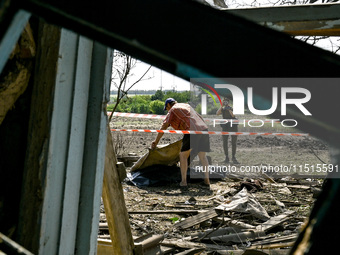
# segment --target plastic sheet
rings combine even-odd
[[[240,192],[233,196],[231,202],[218,206],[216,209],[227,211],[232,211],[245,213],[249,213],[258,218],[262,220],[268,220],[270,217],[266,211],[262,206],[256,199],[252,194],[248,193],[246,187],[244,187]]]
[[[138,187],[153,186],[161,186],[170,184],[180,182],[181,178],[180,173],[180,168],[176,166],[154,165],[148,167],[131,172],[127,175],[131,183]]]
[[[164,145],[159,146],[153,150],[149,149],[149,151],[140,158],[131,168],[131,172],[149,167],[149,166],[158,165],[162,165],[171,166],[175,164],[179,161],[179,155],[182,143],[182,140],[179,140],[175,142],[170,144]]]

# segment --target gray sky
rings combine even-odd
[[[190,83],[187,81],[159,69],[155,67],[152,67],[146,76],[146,78],[138,83],[133,87],[134,90],[138,89],[139,90],[159,90],[162,85],[162,90],[172,90],[175,86],[175,90],[179,91],[179,90],[183,91],[184,90],[190,90]],[[150,65],[142,62],[138,62],[131,72],[134,74],[129,77],[128,83],[132,83],[136,80],[143,75]],[[113,89],[115,88],[110,88]]]

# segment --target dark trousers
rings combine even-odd
[[[237,142],[237,135],[231,135],[232,151],[232,158],[234,158],[236,154]],[[226,157],[228,157],[228,145],[229,135],[223,135],[222,138],[223,142],[223,146],[224,152]]]
[[[232,158],[234,158],[236,154],[237,142],[237,135],[230,135],[231,136],[232,150]],[[222,137],[223,143],[223,147],[226,158],[228,158],[228,145],[229,135],[224,135]],[[237,125],[233,125],[231,128],[229,125],[221,125],[223,131],[228,132],[236,132],[238,131],[238,127]]]

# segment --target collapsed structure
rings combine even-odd
[[[133,254],[134,247],[120,184],[115,169],[115,157],[112,147],[111,135],[108,131],[105,105],[108,100],[112,59],[111,51],[107,47],[120,50],[183,78],[198,77],[302,77],[339,77],[340,57],[293,39],[287,35],[261,26],[247,19],[264,22],[273,17],[267,15],[265,21],[258,20],[259,14],[252,17],[243,14],[216,10],[193,1],[166,0],[162,1],[83,1],[29,0],[25,1],[1,0],[0,5],[0,60],[1,82],[0,95],[4,95],[1,104],[0,148],[1,186],[1,231],[31,252],[39,254],[92,254],[96,253],[100,198],[103,194],[114,249],[117,254]],[[329,243],[336,243],[338,239],[339,209],[335,201],[339,201],[340,185],[339,173],[335,173],[326,182],[323,190],[315,205],[305,230],[298,238],[292,252],[301,251],[307,254],[329,253],[334,248],[321,244],[325,231],[333,234],[327,237]],[[339,87],[334,87],[325,93],[323,85],[309,88],[311,92],[319,97],[317,104],[310,105],[314,121],[307,120],[293,109],[288,115],[299,121],[302,129],[328,142],[332,147],[333,165],[339,164],[340,125],[337,118],[330,118],[324,113],[337,107]],[[293,22],[303,24],[307,19],[292,21],[293,14],[286,20],[277,21],[284,30],[293,34],[318,34],[339,35],[339,5],[297,7],[294,12],[297,17],[311,13],[321,20],[313,29],[287,29],[286,24]],[[259,95],[270,101],[271,95],[260,90]],[[251,44],[248,38],[256,38]],[[246,20],[236,15],[247,16]],[[16,41],[23,34],[16,47]],[[27,26],[28,20],[32,30]]]

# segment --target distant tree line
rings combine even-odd
[[[163,107],[164,109],[164,103],[166,99],[170,97],[175,99],[178,103],[188,103],[190,100],[190,91],[176,92],[172,91],[168,91],[164,92],[158,89],[155,94],[151,96],[152,95],[141,95],[127,96],[122,99],[119,103],[116,109],[116,112],[140,113],[147,114],[151,113],[154,114],[164,114]],[[108,111],[112,111],[115,103],[113,101],[111,105],[110,103],[107,108]]]
[[[130,89],[128,92],[129,95],[154,95],[156,91],[157,90],[145,90],[135,89],[137,90]],[[117,95],[118,91],[119,90],[111,90],[110,93],[112,95]],[[167,93],[169,91],[174,91],[172,90],[163,90],[163,93]]]

